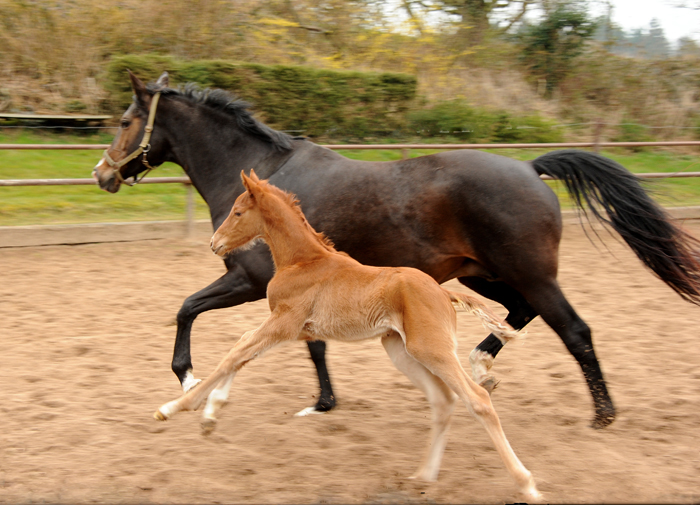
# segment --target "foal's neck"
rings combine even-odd
[[[333,253],[333,249],[324,243],[322,238],[317,234],[300,213],[283,202],[275,196],[273,208],[266,208],[262,212],[265,223],[265,240],[269,247],[277,270],[298,264],[314,261]]]

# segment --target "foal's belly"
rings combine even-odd
[[[397,333],[402,334],[397,324],[384,320],[376,324],[347,324],[347,322],[335,321],[326,322],[309,319],[304,324],[301,334],[301,338],[309,340],[332,340],[348,342],[359,341],[387,336]]]

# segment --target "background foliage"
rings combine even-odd
[[[171,84],[195,82],[202,86],[229,90],[256,104],[256,108],[270,126],[283,130],[302,131],[307,136],[323,136],[331,132],[334,137],[347,136],[363,138],[369,135],[389,136],[406,128],[405,115],[416,95],[416,78],[408,74],[326,70],[300,66],[278,65],[270,66],[252,63],[233,63],[220,60],[206,60],[184,61],[169,57],[142,55],[113,58],[108,65],[105,87],[109,92],[114,112],[120,113],[132,102],[132,94],[126,71],[130,69],[144,79],[155,80],[163,70],[169,71]]]
[[[632,123],[659,127],[644,130],[649,137],[664,139],[694,136],[700,121],[700,49],[693,39],[684,40],[677,50],[671,47],[657,23],[628,34],[612,23],[610,15],[593,20],[585,0],[189,0],[121,0],[117,2],[91,2],[87,0],[0,0],[0,112],[114,112],[113,69],[124,55],[151,54],[148,66],[133,69],[145,75],[156,74],[175,61],[184,78],[210,85],[227,85],[255,103],[263,118],[278,127],[290,124],[283,107],[296,91],[306,96],[327,100],[334,117],[321,119],[316,105],[298,114],[296,120],[313,134],[338,132],[341,140],[351,128],[355,138],[389,134],[402,127],[404,134],[426,136],[426,130],[460,139],[459,128],[479,138],[485,126],[472,127],[476,118],[503,118],[488,128],[495,136],[522,137],[534,132],[535,127],[514,129],[502,125],[518,123],[588,123],[599,120],[609,124]],[[415,98],[375,98],[394,85],[397,93],[405,95],[410,78],[401,76],[396,84],[381,82],[381,74],[413,75]],[[560,132],[575,141],[591,138],[593,128]],[[631,133],[623,127],[609,126],[603,131],[606,139]],[[233,77],[245,74],[249,80],[238,90]],[[435,114],[449,114],[437,127]],[[286,75],[285,94],[276,96]],[[267,91],[256,79],[269,81]],[[423,128],[431,114],[433,127]],[[378,111],[386,105],[387,118]],[[331,69],[352,74],[331,74]],[[362,78],[358,72],[371,72]]]

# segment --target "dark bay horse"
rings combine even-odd
[[[130,73],[135,100],[123,115],[119,131],[93,172],[101,187],[114,194],[127,179],[169,160],[181,166],[209,206],[214,230],[222,224],[243,187],[239,177],[240,170],[254,168],[258,176],[297,196],[312,227],[328,236],[338,248],[364,264],[379,266],[408,266],[422,270],[441,283],[454,278],[476,292],[503,305],[508,311],[507,322],[519,331],[538,315],[557,333],[581,367],[595,405],[594,427],[604,427],[614,420],[615,410],[593,347],[591,331],[565,298],[557,281],[558,249],[563,226],[557,196],[540,178],[543,173],[563,181],[575,202],[615,229],[648,268],[685,299],[700,305],[700,255],[697,240],[678,227],[642,188],[635,176],[614,161],[596,154],[572,150],[554,151],[527,163],[478,151],[453,151],[393,162],[364,162],[351,160],[302,138],[294,138],[270,128],[253,118],[246,103],[221,90],[201,89],[191,83],[177,90],[170,88],[167,73],[148,86]],[[274,270],[269,250],[263,243],[225,258],[227,272],[212,284],[187,298],[177,315],[178,326],[172,367],[185,391],[196,384],[190,354],[190,333],[194,319],[204,311],[233,306],[263,298]],[[504,343],[492,333],[470,355],[474,379],[489,389],[492,379],[487,372]],[[336,405],[325,363],[325,343],[309,341],[309,349],[319,377],[322,392],[317,404],[306,411],[325,411]]]

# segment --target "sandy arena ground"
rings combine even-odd
[[[330,414],[295,419],[293,413],[314,402],[317,388],[313,367],[303,342],[278,348],[246,366],[235,379],[229,405],[222,411],[217,432],[206,438],[199,433],[199,413],[186,412],[163,424],[151,418],[157,406],[179,396],[179,384],[169,368],[175,333],[173,320],[184,298],[223,274],[223,264],[208,251],[206,241],[195,245],[173,240],[128,243],[0,249],[0,323],[2,372],[0,376],[0,503],[502,503],[522,500],[485,433],[461,403],[457,407],[438,483],[428,484],[409,481],[427,442],[430,413],[424,397],[394,368],[377,340],[358,345],[329,343],[328,360],[340,406]],[[620,415],[615,423],[601,432],[589,428],[593,408],[579,368],[556,335],[538,319],[528,327],[528,337],[502,350],[493,369],[502,382],[492,397],[508,438],[525,465],[531,470],[548,503],[698,503],[700,499],[700,309],[684,301],[642,267],[629,250],[605,234],[605,245],[592,246],[578,225],[567,225],[562,243],[560,281],[568,298],[593,330],[596,348]],[[193,353],[196,376],[205,377],[244,331],[255,328],[268,314],[265,300],[243,306],[206,313],[198,318],[193,328]],[[459,355],[466,368],[469,352],[486,334],[474,317],[459,313]],[[700,223],[687,225],[699,237]]]

